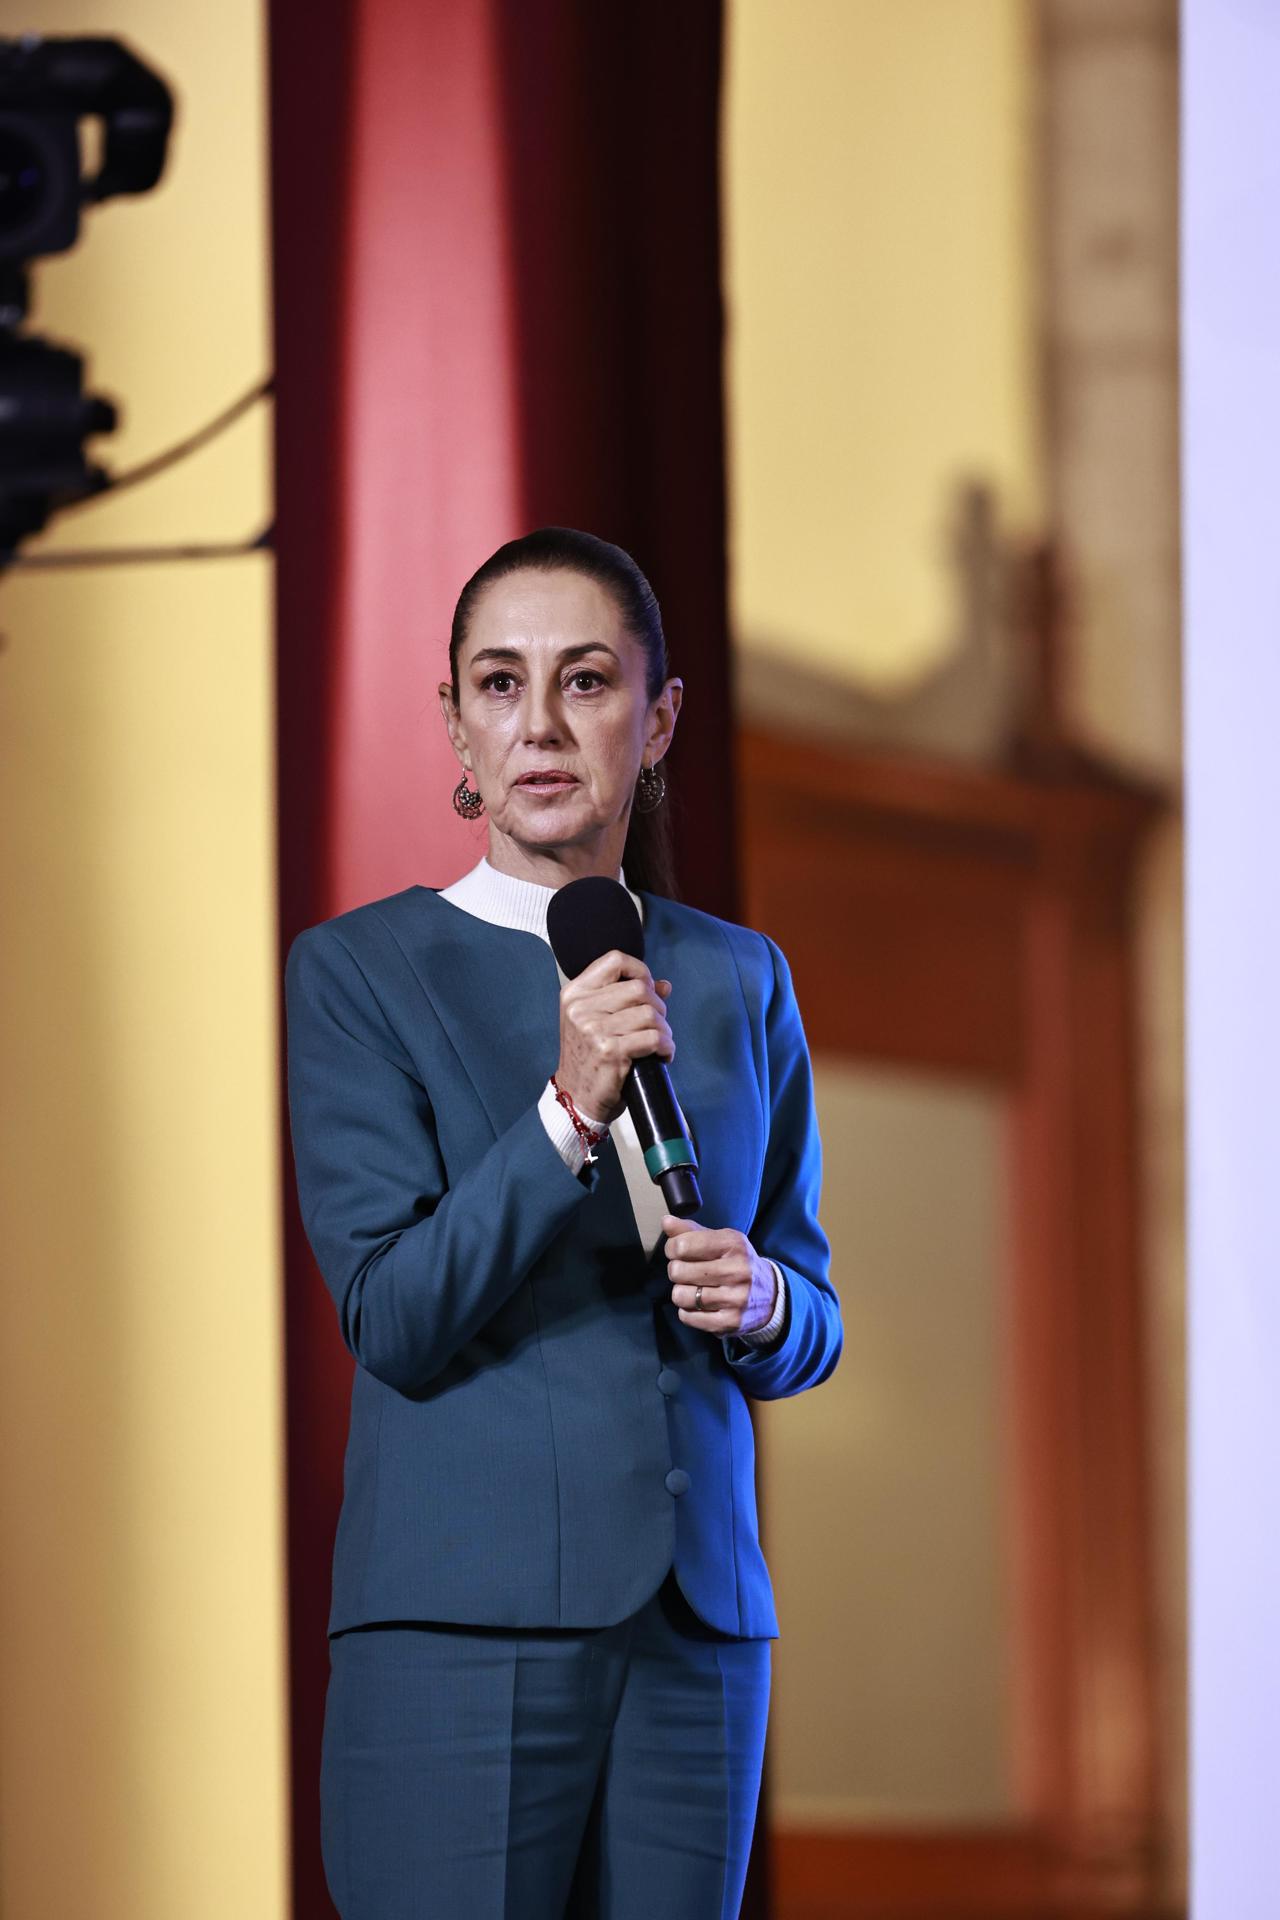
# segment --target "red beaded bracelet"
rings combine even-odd
[[[557,1100],[566,1110],[584,1151],[585,1161],[594,1165],[599,1157],[591,1150],[608,1136],[608,1125],[597,1128],[590,1127],[581,1117],[567,1091],[560,1087],[555,1075],[551,1074],[550,1083],[554,1089]]]

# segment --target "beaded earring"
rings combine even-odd
[[[666,784],[665,778],[656,767],[641,767],[637,784],[634,805],[637,811],[644,813],[654,810],[662,801],[665,796]]]
[[[469,788],[467,784],[467,772],[464,768],[461,780],[452,795],[453,805],[457,813],[465,819],[474,821],[484,811],[484,802],[479,792]]]

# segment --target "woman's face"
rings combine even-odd
[[[623,626],[612,598],[597,582],[567,569],[550,573],[528,568],[494,582],[479,596],[458,662],[459,704],[455,711],[448,681],[440,685],[441,704],[454,748],[486,805],[492,846],[495,832],[527,855],[574,847],[595,871],[617,872],[640,766],[654,766],[670,745],[683,688],[679,679],[668,679],[652,703],[646,697],[644,648]]]

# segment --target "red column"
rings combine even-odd
[[[298,928],[414,882],[445,885],[485,850],[484,827],[464,827],[449,805],[458,774],[437,704],[454,601],[465,579],[501,541],[549,521],[586,527],[632,550],[657,590],[686,700],[668,767],[683,897],[714,912],[734,913],[729,662],[726,636],[718,196],[720,0],[675,9],[607,8],[549,0],[270,0],[276,365],[280,960]],[[327,1659],[325,1625],[352,1367],[299,1222],[286,1139],[286,1350],[295,1912],[309,1920],[330,1911],[319,1857],[317,1779]]]

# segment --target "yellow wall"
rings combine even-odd
[[[49,1920],[271,1920],[286,1912],[286,1817],[271,564],[254,558],[0,578],[0,880],[8,915],[3,947],[5,1308],[0,1360],[3,1598],[0,1673],[0,1912]],[[88,350],[92,385],[121,399],[126,420],[102,456],[124,467],[198,426],[269,368],[263,20],[256,0],[184,8],[163,0],[23,7],[1,0],[0,31],[122,33],[175,84],[181,104],[168,175],[156,192],[96,209],[74,254],[36,269],[36,325]],[[263,411],[171,475],[69,517],[40,548],[243,536],[269,518],[268,421]]]
[[[1005,532],[1034,532],[1042,518],[1034,249],[1033,44],[1026,0],[735,0],[729,14],[725,157],[731,580],[735,640],[740,648],[876,691],[904,690],[947,657],[957,628],[957,586],[949,544],[957,487],[971,477],[994,486]],[[959,1277],[983,1274],[982,1242],[939,1264],[924,1221],[889,1228],[870,1203],[893,1210],[894,1178],[927,1176],[930,1194],[986,1195],[993,1177],[985,1109],[973,1089],[944,1094],[915,1076],[872,1077],[828,1060],[816,1073],[836,1282],[844,1297],[850,1359],[812,1402],[764,1410],[765,1533],[782,1621],[771,1720],[774,1814],[781,1827],[993,1818],[1006,1811],[1007,1678],[995,1518],[996,1359],[989,1340],[938,1358],[922,1329],[950,1328]],[[832,1685],[830,1643],[853,1623],[858,1644]],[[833,1548],[828,1509],[831,1486],[843,1487],[846,1530]],[[917,1424],[919,1402],[934,1407],[926,1460]],[[930,1702],[931,1731],[919,1738],[919,1698]],[[904,1612],[904,1592],[927,1598]]]
[[[975,473],[995,484],[1010,528],[1032,527],[1040,514],[1035,383],[1030,14],[1024,0],[735,0],[729,13],[725,148],[732,594],[738,642],[887,689],[912,680],[947,653],[955,603],[947,545],[955,486]]]

